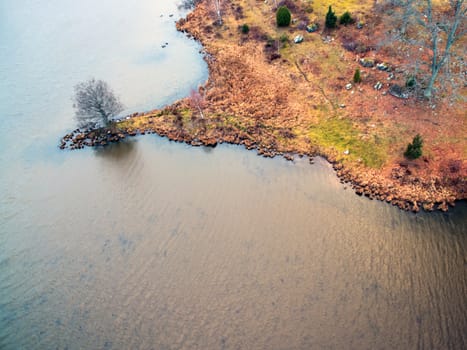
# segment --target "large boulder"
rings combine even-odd
[[[403,99],[408,99],[409,95],[409,93],[407,89],[396,84],[394,84],[390,86],[389,91],[390,94],[395,97]]]

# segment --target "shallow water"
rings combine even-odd
[[[305,158],[292,163],[281,159],[265,159],[238,147],[194,148],[149,135],[103,149],[66,152],[56,149],[59,136],[74,126],[70,98],[74,84],[91,76],[107,80],[126,104],[129,111],[154,108],[183,95],[206,78],[206,67],[197,53],[200,47],[174,31],[169,13],[178,13],[173,2],[140,1],[136,5],[121,1],[80,4],[69,1],[0,1],[0,110],[3,126],[0,147],[0,349],[452,349],[467,348],[467,283],[466,230],[467,206],[462,202],[450,213],[409,214],[383,203],[359,197],[340,183],[327,163],[319,159],[311,166]],[[170,46],[163,50],[159,44],[167,40]]]

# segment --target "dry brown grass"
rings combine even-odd
[[[393,174],[403,160],[403,150],[416,133],[420,133],[425,140],[424,159],[412,163],[413,173],[420,178],[419,184],[427,184],[435,178],[439,186],[436,193],[462,198],[466,196],[467,160],[465,102],[450,103],[449,99],[439,99],[434,109],[429,103],[415,99],[401,100],[384,93],[388,88],[388,73],[372,68],[359,67],[358,58],[365,56],[391,65],[395,78],[392,82],[404,84],[406,77],[398,69],[406,59],[398,48],[380,47],[387,30],[385,21],[370,16],[373,1],[334,1],[333,8],[338,15],[347,10],[367,24],[361,31],[352,26],[336,30],[311,33],[298,29],[298,22],[287,28],[276,28],[273,1],[237,0],[228,2],[224,10],[224,22],[222,26],[213,25],[204,1],[179,25],[179,29],[186,31],[202,42],[209,55],[210,78],[203,88],[207,105],[203,129],[227,141],[238,142],[239,137],[230,135],[236,133],[259,144],[274,144],[276,149],[282,152],[310,153],[317,150],[322,154],[345,165],[359,182],[369,178],[383,186],[399,186],[398,192],[401,198],[414,197],[414,187],[409,188],[395,180]],[[318,22],[323,29],[328,3],[313,0],[311,14],[308,1],[301,1],[293,14],[293,18],[308,18],[310,22]],[[363,82],[346,91],[345,85],[350,82],[357,66],[361,69]],[[342,45],[353,41],[358,46],[380,50],[346,50]],[[201,134],[196,124],[185,121],[186,133]],[[456,186],[445,183],[447,168],[450,181],[453,177],[461,181]],[[293,37],[298,34],[303,35],[305,40],[300,44],[293,44]],[[246,35],[241,33],[238,27],[247,23],[251,31]],[[173,112],[158,121],[168,123],[175,117]],[[188,103],[182,101],[176,105],[187,113]],[[372,87],[378,81],[384,84],[379,92]],[[281,56],[271,61],[271,54]]]

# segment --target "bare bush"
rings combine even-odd
[[[189,96],[188,100],[191,107],[192,108],[198,111],[201,118],[204,119],[204,115],[203,110],[205,105],[205,101],[204,97],[199,91],[199,90],[192,89]]]

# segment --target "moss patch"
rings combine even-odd
[[[309,131],[308,135],[312,142],[320,148],[335,150],[338,154],[338,158],[344,162],[347,160],[355,161],[359,159],[367,166],[373,168],[379,168],[383,166],[387,159],[388,146],[387,141],[375,134],[363,134],[356,128],[352,124],[348,119],[335,118],[326,119],[317,124],[311,125]],[[348,155],[343,154],[346,150],[350,151]]]

